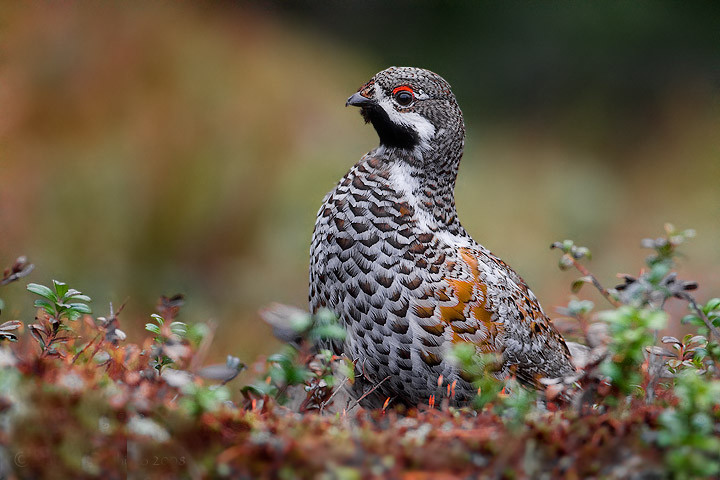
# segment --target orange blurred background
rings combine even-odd
[[[188,322],[216,319],[220,325],[215,349],[217,360],[234,353],[246,362],[277,347],[256,311],[273,301],[306,306],[308,250],[315,214],[324,195],[359,157],[377,144],[376,136],[354,110],[344,108],[345,99],[376,72],[392,64],[423,66],[442,74],[452,85],[466,116],[468,140],[456,192],[460,218],[472,236],[511,264],[533,287],[548,312],[566,303],[573,274],[557,270],[557,253],[547,250],[551,242],[569,237],[593,250],[592,270],[610,287],[617,271],[636,273],[646,254],[638,245],[642,237],[660,235],[664,221],[696,229],[699,236],[687,245],[680,276],[700,282],[699,300],[720,295],[720,45],[717,40],[719,8],[714,4],[602,2],[589,4],[490,2],[462,6],[439,2],[366,2],[350,4],[277,1],[236,4],[0,2],[0,262],[8,267],[16,256],[26,254],[37,267],[31,276],[0,291],[6,303],[1,319],[32,320],[32,299],[23,284],[59,279],[92,296],[95,315],[108,314],[108,304],[128,303],[120,321],[132,335],[140,335],[159,295],[185,294],[187,301],[179,319]],[[599,298],[588,290],[586,294],[604,308]]]

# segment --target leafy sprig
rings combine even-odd
[[[40,347],[43,355],[64,356],[56,349],[55,344],[66,342],[71,338],[70,334],[62,335],[61,332],[70,332],[69,327],[64,324],[64,320],[74,321],[86,314],[91,314],[92,310],[86,303],[92,301],[90,297],[60,281],[52,280],[52,288],[39,284],[33,283],[27,284],[27,290],[42,297],[34,301],[34,306],[44,311],[46,318],[39,318],[37,322],[28,326],[29,331]]]
[[[92,310],[86,303],[92,301],[90,297],[77,290],[70,288],[64,283],[56,280],[52,280],[52,288],[39,284],[33,283],[27,284],[27,290],[43,298],[35,299],[34,306],[37,308],[42,308],[50,317],[51,323],[60,323],[63,319],[76,320],[85,314],[91,314]]]

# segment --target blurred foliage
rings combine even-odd
[[[582,342],[595,346],[573,376],[556,379],[539,379],[545,390],[524,390],[514,378],[494,379],[496,357],[478,355],[479,347],[459,344],[452,354],[479,391],[473,408],[449,406],[455,387],[448,383],[447,398],[430,397],[425,405],[340,412],[323,415],[323,408],[341,402],[334,396],[344,385],[333,376],[332,363],[348,364],[349,360],[311,346],[342,339],[344,332],[329,311],[311,316],[301,310],[277,305],[262,314],[278,336],[291,340],[278,354],[269,356],[253,385],[242,387],[230,383],[245,366],[231,355],[223,365],[205,365],[216,333],[212,324],[187,324],[175,321],[184,302],[181,296],[161,298],[140,342],[127,341],[119,328],[118,311],[106,317],[63,315],[55,305],[38,304],[36,321],[13,338],[0,337],[0,474],[4,478],[489,478],[716,478],[720,473],[720,374],[715,319],[720,299],[699,303],[689,293],[695,282],[679,282],[674,267],[686,238],[669,225],[664,237],[642,243],[653,250],[646,263],[671,265],[665,276],[676,280],[651,282],[652,269],[646,269],[613,289],[592,281],[614,308],[589,318],[590,307],[579,299],[566,311],[578,321],[590,321]],[[685,303],[703,323],[692,322],[696,335],[679,340],[670,336],[661,339],[676,352],[663,350],[652,335],[667,320],[678,324],[682,318],[665,313],[671,299]],[[84,311],[89,298],[56,280],[51,288],[31,283],[27,289],[54,304],[73,296]],[[578,260],[587,261],[589,250],[568,241],[556,243],[564,254],[583,252]],[[52,343],[32,332],[36,324],[56,324]],[[282,406],[292,385],[302,388],[293,392],[304,401],[294,410]],[[604,342],[592,342],[588,333],[597,325],[609,332]],[[583,276],[596,277],[581,264],[573,263]]]
[[[461,220],[475,238],[513,265],[529,282],[547,307],[563,302],[561,282],[548,282],[547,242],[559,237],[585,238],[594,252],[617,252],[597,269],[601,279],[636,260],[626,242],[664,220],[699,225],[696,255],[682,267],[699,281],[701,292],[720,285],[720,271],[701,267],[720,264],[720,148],[717,143],[719,50],[717,45],[718,7],[715,3],[648,2],[540,3],[516,2],[229,2],[212,4],[42,3],[4,1],[0,5],[0,260],[5,265],[24,252],[41,266],[30,279],[43,285],[59,275],[91,296],[125,305],[128,318],[144,319],[159,294],[181,292],[187,295],[186,316],[218,319],[217,354],[272,352],[269,329],[258,320],[257,309],[273,300],[298,305],[306,304],[308,249],[316,209],[339,177],[377,141],[373,131],[343,107],[345,99],[375,72],[393,63],[429,67],[449,79],[467,116],[468,143],[456,189]],[[3,294],[5,318],[24,318],[32,314],[21,287],[10,285]],[[145,320],[125,326],[129,332],[141,332]]]
[[[316,409],[322,412],[325,406],[331,403],[331,398],[336,382],[333,370],[334,362],[343,365],[343,376],[352,382],[354,366],[349,359],[341,359],[326,348],[315,348],[315,346],[336,341],[341,342],[345,339],[346,331],[339,323],[337,317],[327,309],[322,309],[312,315],[301,309],[294,309],[284,312],[271,312],[266,310],[263,315],[266,322],[269,314],[273,319],[274,333],[278,335],[279,319],[286,321],[284,328],[287,334],[279,337],[292,337],[291,341],[278,352],[269,356],[266,361],[266,369],[257,382],[243,388],[242,393],[254,409],[260,400],[260,406],[269,396],[284,405],[289,400],[288,387],[301,386],[306,394],[298,409],[301,413]]]

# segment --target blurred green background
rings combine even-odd
[[[593,250],[592,269],[610,286],[617,271],[636,272],[643,264],[639,238],[661,234],[663,222],[696,228],[699,236],[687,246],[681,275],[701,282],[700,299],[720,291],[720,4],[716,2],[347,2],[278,1],[245,3],[171,2],[0,2],[0,260],[5,267],[23,253],[37,266],[30,278],[0,290],[7,304],[1,318],[32,320],[31,299],[23,284],[61,279],[92,296],[95,314],[108,314],[108,302],[128,304],[120,320],[129,332],[138,336],[160,294],[184,293],[188,301],[179,319],[188,322],[216,319],[220,325],[215,350],[218,359],[231,352],[246,361],[277,347],[256,312],[272,300],[306,306],[308,250],[315,215],[323,196],[360,156],[376,145],[376,136],[354,110],[344,108],[345,99],[376,72],[390,65],[420,65],[442,74],[452,85],[466,116],[468,140],[456,192],[461,220],[475,238],[511,264],[531,284],[549,313],[566,301],[573,274],[559,272],[549,243],[569,237]]]

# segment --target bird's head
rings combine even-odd
[[[379,136],[381,146],[424,151],[431,150],[445,140],[458,140],[462,143],[464,136],[464,127],[462,114],[448,83],[440,76],[428,70],[411,67],[391,67],[378,73],[347,100],[346,106],[356,106],[361,108],[361,113],[366,122],[372,123]]]

